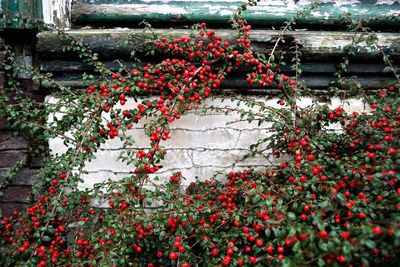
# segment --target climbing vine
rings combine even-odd
[[[363,113],[347,113],[341,105],[333,107],[316,101],[304,108],[297,105],[298,97],[310,94],[308,88],[301,81],[301,54],[298,42],[293,42],[293,76],[283,73],[280,68],[283,59],[276,60],[273,53],[282,40],[280,35],[268,56],[255,52],[251,42],[251,26],[246,23],[244,11],[259,1],[249,1],[232,15],[232,25],[237,37],[232,41],[227,41],[204,23],[193,25],[193,35],[177,37],[163,36],[151,41],[150,45],[165,56],[159,63],[139,65],[131,69],[121,67],[118,72],[106,68],[86,44],[61,31],[60,38],[67,38],[71,43],[65,48],[76,52],[102,75],[97,84],[87,84],[85,92],[79,93],[58,84],[48,75],[17,65],[11,51],[2,67],[28,73],[35,79],[53,87],[57,102],[37,103],[30,101],[9,71],[8,82],[0,96],[2,117],[29,140],[37,143],[36,152],[46,155],[45,166],[38,178],[37,201],[26,210],[0,219],[0,261],[3,266],[270,266],[370,266],[395,264],[399,260],[400,238],[400,184],[398,178],[400,157],[399,138],[399,86],[397,69],[384,53],[384,61],[395,76],[394,83],[371,94],[358,87],[369,108]],[[170,124],[189,112],[201,108],[240,114],[241,120],[272,125],[272,135],[251,145],[248,158],[271,151],[279,163],[276,167],[268,164],[262,169],[225,173],[225,181],[214,179],[193,182],[187,187],[181,186],[185,177],[178,171],[165,183],[156,175],[166,154],[163,142],[171,138]],[[265,102],[246,97],[235,98],[253,109],[203,106],[204,99],[214,96],[225,79],[243,67],[250,70],[245,79],[251,85],[256,84],[268,90],[279,88],[279,108],[268,106]],[[83,180],[85,164],[93,159],[101,144],[116,138],[123,142],[122,160],[132,167],[130,174],[118,181],[108,180],[85,189],[77,190]],[[129,132],[136,124],[146,120],[143,128],[149,143],[147,149],[137,149]],[[48,155],[45,143],[56,137],[62,137],[67,150],[59,155]],[[332,85],[332,94],[337,92],[351,52],[349,47],[349,53],[335,75],[337,79]],[[135,108],[126,108],[125,104],[133,98],[139,99]],[[372,36],[370,30],[356,24],[362,35]],[[288,22],[282,30],[282,34],[296,21],[297,17]],[[338,125],[339,131],[329,131],[331,125]],[[354,43],[361,41],[355,33]]]

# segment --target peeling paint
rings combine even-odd
[[[329,13],[327,12],[322,13],[319,11],[312,11],[310,14],[317,18],[329,19],[330,17]]]
[[[186,9],[182,7],[165,4],[158,5],[152,4],[122,4],[118,5],[114,4],[100,4],[90,8],[90,11],[96,14],[109,13],[110,9],[115,13],[122,15],[135,15],[158,14],[165,14],[180,15],[188,13]]]
[[[387,14],[383,14],[383,16],[395,16],[400,15],[400,11],[391,11],[389,12],[385,13]]]
[[[400,0],[377,0],[376,3],[376,5],[391,5],[395,3],[400,3]]]
[[[217,23],[226,21],[239,4],[246,2],[245,0],[222,0],[220,1],[212,0],[138,0],[133,1],[125,0],[111,1],[105,0],[78,0],[73,6],[73,18],[75,23],[81,25],[89,25],[93,23],[99,24],[103,22],[105,27],[109,23],[119,23],[124,24],[141,21],[145,17],[150,23],[155,22],[168,22],[177,24],[181,21],[186,24],[189,21],[206,21],[210,20]],[[391,3],[399,2],[400,0],[383,1],[339,0],[334,1],[330,0],[321,0],[328,5],[317,6],[310,15],[302,19],[301,23],[304,25],[313,25],[322,23],[325,25],[340,25],[339,15],[346,13],[350,13],[358,19],[380,17],[386,13],[395,14],[394,12],[400,11],[400,5],[396,4],[392,6],[386,4]],[[281,0],[260,1],[257,6],[249,8],[246,17],[250,23],[257,24],[274,25],[279,25],[291,18],[304,7],[315,1],[311,0],[304,0],[300,1],[290,0],[285,1]],[[396,19],[381,24],[391,26],[400,27],[396,24],[400,19]],[[370,21],[371,25],[378,22]],[[321,23],[321,18],[325,20]]]
[[[232,15],[232,14],[237,7],[234,6],[233,9],[231,5],[228,9],[226,6],[215,5],[207,4],[200,7],[208,9],[210,14],[218,14],[222,16]]]
[[[260,6],[265,5],[272,6],[270,5],[285,6],[301,6],[308,5],[315,2],[314,0],[305,0],[299,1],[289,0],[291,1],[285,0],[270,0],[268,1],[264,1],[257,4]],[[336,5],[334,6],[348,5],[361,3],[361,0],[326,0],[320,2],[325,3],[333,3]],[[218,2],[219,3],[236,3],[238,4],[247,2],[246,1],[230,0],[221,0],[217,1],[213,0],[190,0],[190,2],[197,2],[207,3],[209,2],[214,3]],[[185,2],[189,2],[188,0],[142,0],[141,2],[147,3],[151,3],[155,4],[156,3]],[[400,0],[377,0],[377,4],[381,4],[380,1],[384,4],[391,4]]]
[[[339,6],[348,5],[358,4],[362,2],[358,0],[340,0],[338,1],[333,1],[335,4],[335,6]]]
[[[71,25],[71,8],[72,0],[43,0],[42,3],[43,19],[45,23],[56,25],[57,27],[64,28],[69,28]]]
[[[188,0],[143,0],[140,2],[149,3],[158,3],[163,2],[161,3],[179,2],[188,2]],[[240,3],[240,2],[244,3],[247,1],[229,0],[218,0],[218,3]],[[216,1],[214,0],[190,0],[190,2],[209,2],[216,3]]]
[[[217,0],[219,1],[213,0],[138,0],[140,1],[134,0],[121,0],[115,3],[110,3],[115,5],[131,3],[142,3],[155,4],[177,2],[186,3],[190,2],[199,3],[234,3],[237,5],[248,1],[242,0]],[[315,0],[303,0],[299,1],[291,0],[270,0],[268,1],[263,1],[257,4],[260,5],[271,5],[288,6],[292,5],[301,6],[307,5],[315,2]],[[322,0],[321,3],[332,3],[336,6],[359,4],[364,1],[358,0]],[[400,3],[400,0],[376,0],[376,5],[390,5],[396,3]],[[85,3],[94,4],[106,4],[106,1],[102,0],[82,0],[81,2]]]
[[[259,15],[265,14],[267,12],[274,15],[275,16],[283,16],[289,13],[295,13],[300,8],[296,5],[292,4],[287,5],[283,5],[282,3],[275,5],[271,5],[273,4],[272,2],[270,6],[269,4],[259,5],[251,8],[252,13]]]

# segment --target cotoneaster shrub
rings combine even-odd
[[[84,60],[92,63],[105,79],[99,84],[89,85],[86,93],[80,94],[58,87],[54,94],[61,96],[57,104],[45,106],[41,104],[25,109],[11,105],[1,110],[10,122],[15,118],[13,110],[20,108],[19,112],[27,117],[34,110],[40,110],[44,118],[61,110],[64,116],[41,126],[41,137],[45,140],[62,135],[69,148],[63,155],[49,156],[40,177],[37,202],[25,211],[2,218],[0,226],[1,262],[3,266],[319,266],[395,266],[399,260],[400,239],[399,128],[399,83],[379,90],[376,95],[364,95],[370,109],[363,113],[346,114],[342,106],[332,107],[316,102],[302,109],[295,103],[304,92],[298,81],[300,59],[296,56],[296,78],[282,74],[272,58],[254,52],[249,38],[251,28],[241,16],[246,4],[234,14],[233,27],[238,31],[234,43],[223,40],[214,30],[208,29],[204,23],[194,26],[197,36],[163,37],[152,44],[169,57],[158,63],[112,73],[102,65],[84,44],[73,41],[69,49],[79,51]],[[271,137],[251,146],[253,155],[258,154],[266,143],[281,163],[277,166],[266,165],[262,171],[249,170],[227,173],[226,178],[192,182],[188,188],[180,186],[184,177],[177,171],[166,184],[148,176],[156,173],[166,152],[161,142],[170,138],[169,125],[192,109],[197,109],[204,99],[212,95],[229,74],[244,66],[252,69],[247,76],[248,83],[280,89],[282,108],[277,109],[250,99],[240,99],[249,106],[259,108],[257,113],[239,108],[227,111],[240,113],[244,120],[271,123],[275,134]],[[77,190],[86,162],[94,159],[94,154],[103,142],[118,137],[124,142],[123,160],[132,166],[132,173],[120,181],[108,181],[85,190]],[[144,127],[149,140],[149,149],[135,149],[128,134],[130,128],[145,118],[150,121]],[[141,97],[141,103],[132,109],[116,108],[117,103],[123,106],[129,97]],[[328,131],[331,124],[340,125],[341,131]],[[158,98],[143,99],[143,95],[154,95]],[[15,98],[24,99],[23,94],[17,91]],[[102,116],[107,113],[111,118],[105,122]],[[38,80],[50,80],[37,74]]]

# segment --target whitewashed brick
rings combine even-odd
[[[189,155],[193,152],[189,150],[175,149],[173,150],[167,150],[167,155],[166,153],[164,160],[159,164],[162,166],[162,170],[176,169],[183,168],[189,168],[193,167],[193,164],[191,155]]]
[[[174,122],[169,126],[171,130],[177,129],[200,130],[210,130],[222,128],[232,128],[240,130],[245,129],[256,129],[260,128],[257,124],[257,122],[250,123],[246,121],[240,121],[240,116],[236,114],[225,115],[221,114],[213,114],[207,115],[190,113],[183,116],[178,120]],[[261,127],[266,129],[270,128],[270,125],[262,125]]]
[[[55,138],[54,138],[50,140],[49,141],[49,147],[50,151],[53,155],[58,154],[62,154],[66,152],[68,148],[68,147],[63,144],[63,139],[59,137]]]
[[[204,112],[199,110],[191,111],[170,125],[172,138],[160,144],[168,148],[165,160],[159,164],[163,167],[156,173],[149,177],[160,176],[160,182],[168,181],[173,172],[180,171],[188,180],[183,181],[183,185],[188,185],[198,177],[201,180],[210,179],[217,172],[227,173],[231,171],[238,171],[248,168],[262,169],[265,165],[278,165],[281,159],[275,159],[268,150],[264,152],[266,157],[256,156],[237,163],[232,167],[234,163],[247,153],[250,145],[256,143],[258,139],[266,137],[272,134],[269,130],[272,126],[267,124],[260,127],[254,122],[240,121],[240,115],[233,112],[227,115],[220,112],[210,111]],[[89,162],[85,168],[89,173],[84,176],[84,183],[80,184],[80,188],[91,187],[95,184],[110,179],[120,179],[130,173],[134,168],[118,160],[123,143],[118,137],[101,145],[100,149],[96,154],[97,158],[93,162]],[[148,147],[149,143],[148,137],[144,133],[143,127],[150,119],[146,119],[135,125],[127,134],[134,137],[135,142],[134,149]],[[362,112],[366,110],[363,102],[358,99],[348,99],[344,101],[338,98],[332,98],[330,108],[341,106],[348,112]],[[222,107],[237,108],[237,102],[217,99],[206,99],[204,106],[212,105]],[[49,141],[50,150],[53,154],[65,152],[67,148],[63,145],[63,138],[56,138]],[[281,108],[277,98],[253,97],[270,107]],[[300,108],[312,104],[312,98],[303,98],[296,102]],[[118,108],[127,109],[134,108],[138,103],[129,98],[127,104]],[[238,107],[259,113],[259,106],[248,107],[241,103]],[[341,131],[341,127],[337,124],[330,124],[325,130]],[[109,118],[109,114],[102,113],[105,120]],[[49,103],[54,103],[58,100],[49,98]],[[55,114],[59,118],[63,116],[60,114]],[[224,175],[217,176],[223,180]],[[266,144],[261,145],[263,149]]]
[[[115,173],[111,171],[97,171],[95,172],[88,172],[90,173],[84,175],[83,177],[84,182],[78,184],[78,189],[82,190],[87,189],[93,188],[95,184],[101,183],[106,181],[110,179],[117,181],[121,179],[127,175],[124,173]]]
[[[149,147],[150,142],[149,137],[145,136],[144,129],[141,129],[133,128],[125,133],[129,136],[132,136],[134,141],[133,148],[142,148]],[[124,141],[121,141],[120,137],[122,136],[122,132],[118,134],[121,135],[113,139],[108,140],[106,143],[101,144],[100,148],[103,149],[119,149],[123,147],[123,145]]]
[[[228,128],[223,128],[225,129],[220,129],[200,131],[176,130],[172,133],[173,137],[164,143],[165,147],[170,148],[216,148],[223,149],[234,148],[235,144],[239,137],[240,131],[236,129]]]
[[[195,167],[200,167],[204,166],[221,168],[219,167],[228,167],[237,162],[237,166],[267,165],[271,165],[272,159],[269,157],[267,161],[267,159],[259,155],[253,157],[247,158],[243,161],[243,157],[248,154],[251,150],[240,150],[236,149],[228,150],[221,150],[204,149],[200,150],[193,150],[193,162]],[[269,156],[268,152],[264,155]]]
[[[252,145],[258,142],[258,140],[268,137],[269,137],[273,134],[268,130],[255,130],[247,131],[249,130],[244,130],[240,132],[240,135],[235,145],[235,148],[240,148],[247,149]]]
[[[234,162],[238,160],[244,155],[248,152],[244,150],[220,150],[204,149],[199,150],[193,150],[193,162],[196,167],[206,166],[219,167],[225,167],[230,165]]]
[[[184,185],[188,185],[192,182],[196,181],[196,177],[199,180],[203,181],[207,179],[211,179],[215,173],[219,171],[224,172],[225,172],[226,169],[222,167],[202,166],[196,166],[198,167],[186,168],[180,169],[180,170],[182,174],[186,179],[182,181],[183,186]],[[168,181],[170,176],[175,172],[179,170],[177,170],[168,170],[158,174],[160,178],[161,181]]]
[[[331,108],[336,108],[340,106],[348,113],[359,112],[367,111],[364,102],[360,99],[353,98],[343,99],[345,100],[338,98],[333,98],[331,101],[330,109]]]
[[[122,162],[119,158],[121,154],[122,150],[100,150],[95,153],[96,159],[86,164],[85,169],[86,170],[91,172],[96,171],[101,171],[124,172],[131,172],[136,168],[132,165],[127,165],[126,162]],[[165,168],[185,168],[192,167],[192,161],[189,155],[190,151],[184,150],[173,150],[166,154],[165,159],[161,163],[162,166],[165,166]]]
[[[119,158],[121,151],[117,150],[100,150],[95,153],[96,159],[92,161],[87,163],[85,167],[85,170],[93,172],[94,171],[101,171],[122,172],[128,172],[134,170],[134,166],[129,166],[124,162],[122,162]]]

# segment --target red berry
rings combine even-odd
[[[262,239],[258,239],[256,240],[256,244],[258,247],[262,247],[264,243]]]
[[[249,259],[251,263],[256,263],[257,262],[257,258],[253,256],[250,256]]]
[[[366,218],[366,214],[361,212],[361,213],[358,214],[358,218],[361,219],[365,219]]]
[[[265,247],[265,251],[270,254],[272,254],[274,249],[273,246],[269,245]]]
[[[135,249],[135,250],[137,253],[141,253],[142,252],[142,248],[140,246],[136,246]]]
[[[169,255],[170,260],[176,260],[178,258],[178,254],[175,252],[170,252]]]
[[[383,231],[382,230],[380,226],[375,226],[377,227],[374,227],[372,231],[374,235],[378,235],[382,234]]]
[[[342,239],[349,239],[350,237],[350,233],[348,232],[342,232],[340,236],[341,236]]]
[[[328,233],[324,230],[319,232],[319,237],[322,239],[326,239],[328,237]]]
[[[222,261],[222,265],[227,266],[230,264],[231,260],[232,259],[228,256],[225,256]]]
[[[301,240],[306,240],[308,238],[308,234],[304,233],[300,233],[299,236]]]
[[[345,263],[346,262],[346,258],[345,257],[341,255],[342,256],[338,256],[337,259],[337,261],[340,263]]]

